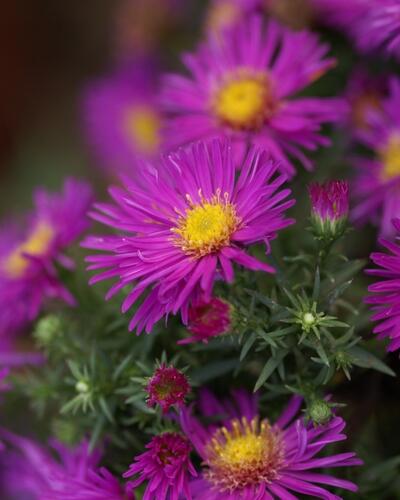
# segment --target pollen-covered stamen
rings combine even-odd
[[[141,106],[132,106],[132,108],[128,109],[125,115],[125,121],[124,126],[129,138],[133,140],[137,148],[144,154],[156,153],[160,143],[160,122],[159,118],[152,108]]]
[[[190,206],[184,215],[179,218],[178,227],[171,230],[177,235],[176,242],[182,249],[186,253],[198,257],[204,256],[219,250],[223,247],[229,245],[232,234],[236,231],[240,224],[240,220],[236,213],[235,206],[229,202],[229,196],[226,192],[221,199],[221,193],[217,190],[217,194],[209,200],[203,199],[200,204],[195,204],[188,198]]]
[[[390,136],[385,147],[380,151],[380,157],[383,164],[383,168],[381,173],[381,177],[383,181],[388,181],[400,176],[400,132],[396,132]]]
[[[223,427],[217,430],[206,447],[206,459],[205,464],[208,468],[204,474],[208,481],[221,491],[230,491],[239,490],[245,487],[271,481],[275,479],[284,459],[284,451],[281,433],[277,428],[273,428],[266,420],[261,421],[256,417],[250,421],[243,416],[241,420],[233,419],[228,427]]]
[[[234,75],[231,75],[224,81],[215,94],[213,99],[212,106],[214,113],[221,122],[226,124],[235,129],[242,130],[256,130],[260,128],[268,117],[273,113],[276,103],[272,95],[271,83],[268,77],[265,73],[257,74],[253,74],[242,71]]]
[[[3,267],[6,273],[12,278],[17,278],[23,275],[29,264],[29,260],[24,256],[27,255],[38,257],[46,254],[54,238],[54,229],[46,222],[39,222],[27,240],[16,248],[5,260],[3,263]]]

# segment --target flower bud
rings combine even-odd
[[[324,184],[312,183],[309,187],[309,193],[312,206],[311,222],[313,231],[317,238],[329,241],[334,240],[342,236],[346,228],[349,206],[348,194],[349,190],[347,181],[330,181]]]
[[[34,335],[39,345],[45,347],[49,345],[61,331],[62,326],[61,324],[61,320],[58,316],[54,315],[49,315],[40,319],[37,324],[34,333]]]
[[[309,413],[310,417],[315,424],[319,425],[323,425],[327,423],[331,418],[333,414],[330,406],[328,402],[324,400],[318,399],[314,399],[311,404],[309,409]]]
[[[163,413],[166,413],[172,405],[183,405],[185,397],[190,391],[190,386],[186,377],[183,373],[172,366],[168,367],[163,364],[158,368],[155,371],[153,375],[149,380],[145,390],[149,395],[147,403],[149,406],[153,406],[157,404],[162,408]]]

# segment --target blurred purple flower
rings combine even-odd
[[[400,349],[400,245],[394,242],[390,242],[384,239],[380,239],[379,242],[390,253],[375,252],[370,255],[371,259],[378,268],[366,270],[372,276],[384,278],[369,286],[368,290],[374,294],[367,297],[366,302],[373,305],[374,314],[372,320],[378,322],[373,331],[380,339],[389,338],[388,351],[394,351]],[[397,234],[397,240],[400,240],[400,219],[394,219],[393,224]]]
[[[74,448],[69,448],[57,442],[52,442],[52,448],[57,458],[49,450],[30,440],[3,430],[0,435],[13,448],[3,452],[1,458],[2,463],[1,472],[1,484],[4,492],[38,500],[133,500],[134,496],[122,487],[117,479],[105,469],[98,466],[101,454],[97,449],[90,454],[88,443],[84,441]]]
[[[88,87],[83,99],[83,110],[85,130],[88,141],[101,164],[112,176],[117,177],[121,171],[133,174],[137,166],[138,159],[145,159],[157,157],[162,147],[161,132],[161,116],[156,103],[156,97],[158,82],[158,71],[155,63],[147,57],[129,63],[117,69],[108,76],[93,82]]]
[[[368,128],[358,133],[359,142],[374,152],[374,157],[355,157],[354,164],[359,170],[353,186],[356,204],[351,214],[354,221],[361,224],[370,221],[379,227],[381,235],[387,237],[394,234],[392,219],[400,216],[400,116],[398,112],[400,105],[400,79],[393,77],[389,80],[389,96],[382,101],[382,110],[371,110],[367,117]]]
[[[22,329],[30,322],[36,318],[40,311],[45,298],[56,297],[74,305],[74,299],[59,280],[55,265],[57,263],[67,268],[73,268],[73,262],[62,252],[89,226],[86,212],[92,200],[91,190],[87,184],[73,179],[67,179],[61,194],[52,194],[42,189],[37,189],[34,194],[34,209],[21,225],[5,223],[0,231],[0,335],[9,335]]]
[[[312,497],[331,499],[340,499],[324,488],[325,485],[346,489],[353,492],[357,491],[357,486],[351,482],[331,475],[314,472],[315,469],[335,467],[348,467],[362,464],[353,452],[315,457],[327,444],[345,440],[346,436],[342,433],[345,423],[342,418],[335,416],[326,424],[315,427],[310,421],[307,425],[302,417],[297,416],[302,398],[294,396],[274,425],[266,419],[260,419],[257,408],[257,396],[250,394],[243,390],[232,391],[231,397],[222,401],[217,400],[214,395],[206,391],[202,392],[199,399],[199,408],[202,419],[193,416],[190,410],[183,408],[181,414],[181,427],[202,459],[203,467],[201,476],[190,484],[193,499],[222,500],[250,499],[271,500],[273,496],[282,499],[297,499],[291,492]],[[219,415],[219,423],[203,424],[204,418],[214,420]]]
[[[296,97],[297,93],[303,90],[335,65],[334,58],[326,58],[329,46],[320,42],[317,36],[306,31],[293,32],[274,21],[264,24],[261,17],[254,15],[217,38],[210,36],[194,53],[186,54],[183,60],[190,73],[189,77],[176,74],[166,75],[161,93],[161,103],[166,115],[166,140],[169,147],[187,144],[195,140],[227,136],[233,139],[239,156],[249,143],[266,150],[282,162],[281,169],[292,177],[296,171],[292,160],[296,159],[308,169],[312,169],[312,163],[302,150],[313,151],[322,145],[326,146],[331,142],[321,134],[321,125],[336,121],[342,117],[346,107],[343,99]]]

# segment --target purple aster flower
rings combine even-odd
[[[226,301],[217,297],[213,297],[207,301],[202,298],[194,303],[189,309],[188,316],[188,329],[192,336],[179,341],[178,344],[186,344],[196,342],[201,342],[206,343],[212,338],[229,332],[232,325],[232,313],[233,307]]]
[[[389,96],[382,101],[382,111],[370,111],[367,118],[368,127],[358,134],[359,141],[374,153],[372,157],[359,157],[354,160],[355,165],[358,169],[358,174],[355,180],[353,190],[356,200],[356,205],[352,212],[352,217],[355,222],[362,223],[369,221],[380,227],[380,233],[384,236],[389,236],[393,234],[392,219],[400,216],[400,117],[397,111],[400,106],[400,82],[398,78],[392,77],[389,82]]]
[[[361,50],[370,52],[371,51],[380,50],[399,59],[400,59],[400,4],[398,0],[364,0],[366,14],[358,20],[354,27],[354,37]]]
[[[3,490],[11,494],[22,493],[36,500],[133,500],[133,496],[126,490],[112,474],[105,469],[98,466],[101,454],[97,449],[90,454],[88,443],[84,441],[74,448],[69,448],[57,442],[52,442],[52,450],[57,458],[47,449],[26,438],[1,430],[1,437],[14,448],[4,453],[2,466],[1,479]]]
[[[324,184],[312,183],[309,187],[309,191],[312,207],[312,214],[311,218],[314,230],[319,237],[327,239],[335,239],[342,235],[345,229],[346,225],[349,208],[349,187],[347,181],[329,181]]]
[[[380,112],[382,109],[382,102],[388,93],[388,80],[386,76],[369,74],[364,67],[359,67],[354,70],[350,76],[345,92],[345,98],[349,105],[349,115],[346,117],[347,125],[351,133],[357,137],[359,132],[368,128],[368,117],[371,112]]]
[[[182,497],[188,500],[192,498],[189,488],[189,480],[190,476],[197,476],[196,472],[190,460],[190,453],[192,449],[189,441],[183,436],[177,433],[170,432],[166,432],[152,438],[152,440],[146,445],[147,451],[135,457],[135,462],[131,464],[129,470],[122,475],[126,478],[134,476],[138,477],[128,484],[129,487],[135,488],[145,481],[149,481],[142,500],[164,500],[168,499],[175,500]]]
[[[379,239],[380,244],[389,251],[389,253],[375,252],[370,255],[371,259],[378,268],[366,270],[368,274],[379,277],[383,279],[369,286],[368,290],[374,294],[366,298],[366,302],[372,304],[374,313],[372,320],[378,322],[373,331],[380,339],[389,338],[388,351],[394,351],[400,349],[400,247],[397,243],[388,241],[384,239]],[[394,227],[397,232],[397,239],[400,239],[400,219],[394,219],[393,222]]]
[[[151,158],[159,155],[161,144],[161,117],[155,101],[157,89],[158,74],[154,63],[147,59],[142,59],[123,66],[110,75],[92,83],[88,88],[84,96],[83,109],[86,133],[88,140],[101,163],[114,177],[119,171],[134,172],[138,158]]]
[[[37,317],[45,298],[59,297],[70,304],[74,303],[73,297],[63,286],[58,277],[55,264],[59,264],[67,268],[73,268],[73,261],[62,253],[88,226],[87,211],[92,199],[91,191],[88,184],[67,178],[61,194],[52,194],[42,189],[37,189],[34,194],[34,210],[26,218],[23,224],[4,224],[0,232],[0,294],[2,307],[0,313],[0,335],[10,334],[21,329]]]
[[[141,296],[146,296],[130,322],[130,328],[150,332],[155,322],[165,315],[181,311],[183,322],[187,323],[189,306],[194,299],[204,296],[207,300],[211,298],[214,281],[217,275],[230,283],[234,277],[233,262],[254,270],[275,272],[271,266],[247,254],[244,248],[257,242],[263,242],[268,246],[279,230],[291,224],[293,220],[284,218],[284,212],[294,204],[293,200],[285,201],[291,190],[281,188],[285,180],[285,175],[277,175],[277,166],[263,150],[251,149],[242,165],[240,174],[236,179],[231,148],[228,142],[195,143],[188,151],[181,150],[165,158],[159,165],[143,170],[140,184],[126,180],[124,189],[110,188],[110,194],[114,200],[114,204],[98,204],[92,218],[121,231],[122,235],[87,238],[82,246],[106,252],[88,257],[89,270],[105,270],[92,278],[91,283],[110,278],[118,278],[108,294],[107,299],[129,284],[131,287],[122,305],[122,311],[126,312]]]
[[[305,31],[295,33],[273,21],[263,24],[262,18],[254,15],[217,38],[210,36],[195,53],[185,55],[183,60],[190,73],[189,77],[174,74],[166,76],[161,94],[161,102],[166,114],[166,140],[170,147],[189,143],[193,140],[229,136],[237,146],[238,155],[248,142],[265,149],[282,162],[282,169],[291,176],[296,172],[292,159],[297,159],[308,169],[312,169],[312,162],[304,155],[303,150],[314,150],[321,145],[329,145],[329,140],[320,133],[321,125],[338,120],[345,110],[344,100],[295,96],[336,64],[334,59],[325,57],[329,46],[320,43],[317,36]]]
[[[182,406],[184,403],[185,398],[190,391],[190,386],[187,377],[173,366],[168,367],[163,364],[157,369],[149,380],[145,389],[149,396],[147,403],[149,406],[153,406],[157,404],[162,408],[163,413],[167,413],[171,406],[175,405]]]
[[[206,425],[185,408],[181,411],[181,427],[204,462],[201,475],[190,483],[193,499],[222,500],[250,499],[269,500],[276,497],[282,499],[294,499],[292,492],[306,496],[336,500],[340,498],[325,489],[325,485],[357,492],[357,486],[349,481],[315,471],[322,468],[355,466],[362,463],[352,452],[315,457],[327,444],[345,440],[346,436],[342,433],[345,423],[342,418],[335,416],[325,425],[315,426],[297,415],[302,398],[295,396],[274,425],[259,416],[257,408],[257,397],[241,390],[232,392],[232,397],[224,401],[219,401],[210,393],[205,391],[201,394],[199,402],[200,411],[203,417],[215,419],[218,414],[222,420],[217,424]]]

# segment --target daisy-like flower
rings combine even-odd
[[[358,157],[353,161],[359,172],[354,183],[353,189],[356,199],[356,205],[352,213],[353,221],[360,223],[371,222],[379,226],[381,235],[386,237],[394,234],[391,219],[400,216],[400,117],[397,111],[400,105],[400,82],[398,78],[392,77],[389,82],[389,96],[382,101],[382,111],[370,111],[367,121],[368,126],[363,132],[359,132],[358,137],[359,141],[373,152],[373,157]]]
[[[86,215],[92,197],[90,187],[85,183],[68,178],[61,194],[52,194],[40,188],[34,194],[34,210],[26,218],[23,225],[4,224],[0,232],[0,296],[1,300],[0,319],[0,335],[10,334],[21,329],[38,315],[45,298],[58,297],[70,304],[74,304],[74,299],[59,281],[55,265],[57,263],[67,268],[73,268],[73,261],[62,253],[88,226]]]
[[[187,377],[173,366],[167,366],[163,364],[157,369],[149,380],[146,387],[146,391],[149,397],[147,403],[150,407],[159,404],[165,414],[171,407],[174,405],[183,406],[185,398],[190,391],[190,386]]]
[[[199,142],[186,151],[182,150],[168,156],[156,167],[143,170],[140,183],[126,181],[126,189],[112,188],[110,192],[115,204],[98,204],[92,216],[99,221],[121,231],[122,235],[86,238],[82,246],[106,252],[88,257],[89,270],[105,270],[91,279],[91,283],[110,278],[118,278],[108,294],[108,298],[126,286],[131,285],[121,309],[124,313],[143,295],[144,299],[130,322],[130,328],[150,332],[155,322],[165,315],[181,311],[183,322],[187,323],[189,305],[203,295],[207,301],[211,298],[214,281],[217,275],[230,283],[234,277],[233,262],[254,270],[274,272],[273,268],[246,253],[245,248],[257,242],[263,242],[268,246],[279,230],[291,224],[293,220],[285,218],[284,212],[294,204],[293,200],[285,201],[291,190],[281,189],[286,176],[277,174],[277,166],[263,150],[251,149],[242,165],[240,174],[236,179],[231,147],[228,142],[214,141],[206,144]]]
[[[161,146],[161,116],[155,100],[158,83],[158,73],[155,64],[147,57],[124,65],[117,69],[110,75],[90,84],[83,97],[83,116],[87,138],[101,164],[114,176],[120,171],[134,172],[138,159],[155,157],[159,154]]]
[[[400,245],[395,242],[391,242],[381,238],[379,242],[390,253],[376,252],[372,253],[370,257],[373,262],[379,268],[366,270],[368,274],[384,279],[369,286],[368,291],[374,294],[366,298],[366,302],[372,304],[374,313],[372,320],[378,322],[373,331],[380,339],[389,338],[388,351],[394,351],[400,349]],[[397,234],[397,240],[400,240],[400,219],[394,219],[393,224]]]
[[[366,14],[354,25],[354,37],[360,49],[368,52],[378,50],[400,59],[400,4],[398,0],[364,0]]]
[[[345,229],[349,210],[349,187],[347,181],[330,181],[324,184],[312,183],[309,187],[309,191],[312,208],[312,212],[311,219],[315,233],[320,237],[330,240],[335,239],[342,235]]]
[[[191,491],[194,499],[221,500],[251,499],[266,500],[277,498],[284,500],[297,498],[292,493],[318,498],[337,499],[341,498],[327,491],[324,486],[331,486],[357,492],[357,486],[349,481],[315,471],[327,467],[347,467],[363,463],[352,452],[320,457],[315,457],[328,444],[344,440],[346,437],[342,432],[346,424],[341,417],[334,416],[327,424],[315,427],[311,422],[306,424],[303,418],[297,415],[302,399],[295,396],[277,421],[273,424],[258,415],[256,396],[237,390],[228,401],[218,401],[211,393],[203,392],[200,397],[200,412],[205,418],[219,416],[222,420],[217,424],[206,425],[185,408],[181,412],[181,426],[202,459],[203,468],[200,477],[191,482]]]
[[[122,475],[126,478],[134,476],[138,477],[129,483],[127,487],[134,488],[148,480],[148,483],[142,500],[160,500],[185,498],[187,500],[192,498],[189,487],[189,480],[191,476],[195,477],[197,474],[190,460],[190,455],[192,448],[190,442],[185,437],[180,434],[172,432],[166,432],[152,438],[152,440],[146,445],[147,451],[135,458],[135,462],[131,464],[129,470]]]
[[[273,21],[264,24],[261,17],[254,15],[217,38],[210,36],[195,53],[185,55],[183,60],[190,73],[188,77],[175,74],[166,76],[161,93],[161,103],[166,115],[166,140],[170,147],[189,143],[193,140],[229,136],[237,146],[239,156],[240,150],[250,143],[269,151],[282,162],[282,169],[291,176],[296,172],[292,159],[297,159],[308,169],[312,168],[312,163],[304,154],[303,150],[316,150],[320,145],[329,145],[329,140],[322,135],[320,131],[322,124],[338,120],[345,110],[344,101],[340,99],[296,97],[297,93],[319,78],[335,64],[335,59],[325,57],[329,46],[320,43],[317,36],[305,31],[295,33]]]
[[[178,344],[186,344],[196,342],[201,342],[206,343],[212,338],[229,332],[232,325],[232,306],[226,301],[217,297],[213,297],[207,301],[203,299],[198,300],[189,308],[188,319],[188,329],[192,336],[179,341]]]
[[[52,442],[52,452],[29,439],[14,435],[9,432],[2,430],[0,434],[4,441],[13,447],[2,455],[1,459],[2,463],[0,478],[3,493],[25,495],[17,498],[30,498],[41,500],[133,500],[134,496],[108,471],[98,465],[102,454],[97,449],[90,454],[88,442],[84,441],[74,448],[69,448],[57,442]]]

